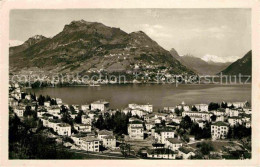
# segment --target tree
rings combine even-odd
[[[180,128],[186,129],[186,130],[190,128],[191,128],[192,124],[192,121],[190,117],[186,115],[184,118],[183,117],[180,123]]]
[[[221,104],[221,108],[227,108],[227,103],[226,102],[222,102]]]
[[[197,111],[199,110],[195,107],[197,106],[192,106],[191,111]]]
[[[75,118],[74,121],[79,124],[82,123],[81,116],[82,118],[83,112],[81,109]]]
[[[177,116],[181,116],[182,112],[181,111],[177,106],[174,111]]]
[[[211,151],[215,150],[214,149],[214,148],[211,142],[202,142],[200,148],[201,151],[203,155],[208,155],[210,152]]]
[[[26,106],[25,109],[24,113],[24,117],[31,116],[32,115],[31,106]]]
[[[95,125],[97,128],[101,130],[104,129],[105,125],[104,127],[104,120],[102,114],[100,114]]]
[[[69,123],[67,124],[73,125],[73,120],[67,110],[66,112],[62,113],[62,117],[61,118],[62,122]]]
[[[129,144],[124,143],[120,145],[120,149],[122,154],[125,158],[130,155],[130,144]]]
[[[220,108],[220,105],[217,103],[215,103],[211,102],[208,107],[208,109],[209,111],[216,110]]]
[[[211,121],[216,121],[216,115],[213,114],[210,118],[211,118]]]

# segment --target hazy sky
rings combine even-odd
[[[164,48],[168,50],[175,48],[180,55],[190,54],[208,60],[212,60],[222,62],[229,61],[233,61],[241,57],[251,49],[251,13],[250,9],[78,9],[56,10],[40,10],[13,10],[10,14],[10,41],[25,41],[30,37],[36,35],[43,35],[47,37],[51,37],[62,31],[64,25],[69,23],[74,20],[82,20],[100,22],[108,26],[117,27],[128,33],[141,30],[143,31]]]

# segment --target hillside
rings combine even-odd
[[[165,50],[143,32],[142,31],[127,33],[118,28],[105,26],[104,24],[95,22],[89,22],[82,20],[78,21],[73,21],[69,24],[64,26],[63,30],[52,38],[46,38],[42,36],[39,36],[31,38],[22,45],[10,48],[10,71],[14,73],[18,72],[22,70],[29,71],[40,71],[66,73],[69,72],[78,72],[82,73],[95,72],[102,70],[109,72],[121,72],[132,71],[138,67],[155,69],[163,67],[176,74],[185,74],[183,73],[193,74],[193,72],[184,66],[177,60],[171,56],[170,52]]]
[[[252,51],[250,50],[245,56],[240,59],[239,59],[233,63],[221,72],[224,74],[227,75],[238,75],[239,73],[243,75],[251,75],[252,73]]]

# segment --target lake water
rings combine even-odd
[[[232,102],[239,101],[247,101],[251,102],[251,84],[241,85],[180,85],[179,84],[177,88],[173,83],[172,85],[168,84],[163,85],[153,84],[127,84],[123,85],[103,85],[99,87],[65,87],[30,89],[27,90],[27,92],[35,92],[36,95],[48,95],[52,97],[57,97],[62,99],[64,103],[73,104],[89,104],[94,101],[101,99],[104,99],[110,102],[110,108],[116,109],[120,109],[126,107],[130,103],[137,103],[144,104],[148,103],[154,105],[155,110],[160,109],[166,106],[175,106],[183,101],[187,104],[205,103],[216,102],[228,101]]]

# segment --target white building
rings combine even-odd
[[[208,112],[208,104],[197,104],[193,105],[199,110],[197,111],[204,111]]]
[[[98,100],[100,101],[96,101],[92,103],[91,104],[91,110],[98,110],[102,111],[102,112],[107,110],[109,106],[109,102],[107,102],[103,100]]]
[[[71,136],[71,126],[69,124],[65,123],[61,123],[57,125],[57,131],[56,131],[59,135],[66,136]]]
[[[129,123],[128,127],[128,131],[129,137],[130,139],[139,140],[143,140],[144,138],[144,132],[143,123],[140,121],[134,121],[130,123]]]
[[[163,159],[175,159],[176,157],[176,153],[173,151],[169,149],[165,148],[159,148],[155,149],[152,149],[147,151],[147,156],[148,158]]]
[[[25,111],[23,107],[18,107],[20,106],[17,107],[16,106],[13,110],[15,114],[19,117],[23,117],[24,113],[24,111]]]
[[[225,116],[226,114],[226,112],[224,108],[219,108],[219,109],[212,111],[214,115],[219,116]]]
[[[82,132],[91,132],[91,125],[87,124],[74,124],[74,127],[77,131]]]
[[[235,116],[234,117],[230,117],[228,118],[228,122],[230,125],[230,126],[234,127],[233,126],[237,125],[241,125],[242,124],[242,120],[241,117]]]
[[[81,110],[86,111],[90,109],[90,105],[88,104],[84,104],[86,105],[81,105]]]
[[[164,127],[166,128],[160,128],[152,129],[152,134],[157,142],[160,143],[165,144],[167,139],[170,138],[174,138],[174,131],[173,129],[169,127]]]
[[[49,113],[55,115],[59,114],[60,112],[60,107],[58,106],[48,106],[50,107],[46,107],[46,108],[48,112]]]
[[[182,117],[185,117],[187,114],[187,116],[196,118],[197,116],[198,120],[196,121],[200,120],[199,118],[201,118],[201,120],[207,121],[210,121],[210,117],[213,115],[207,112],[192,111],[185,111],[183,112],[182,113]]]
[[[85,124],[90,124],[91,126],[92,122],[92,121],[90,117],[86,115],[82,115],[81,120],[82,123]]]
[[[58,98],[55,99],[57,104],[59,105],[62,104],[62,99]]]
[[[106,136],[102,138],[102,145],[106,148],[115,148],[116,146],[116,138],[113,136]]]
[[[211,125],[211,133],[212,139],[224,139],[228,136],[227,135],[229,128],[227,123],[223,122],[219,122],[221,121],[217,122],[216,122]]]
[[[86,136],[88,137],[85,137],[81,138],[81,148],[86,151],[95,152],[99,152],[99,140],[97,138]]]
[[[226,114],[230,117],[237,117],[239,115],[239,111],[235,109],[232,109],[226,108]]]
[[[147,113],[152,113],[153,111],[153,105],[147,104],[143,105],[135,104],[128,104],[128,107],[131,109],[139,109],[149,112]]]
[[[44,106],[49,107],[51,106],[50,101],[46,101],[45,103],[44,101]]]
[[[107,136],[113,136],[113,131],[104,130],[100,130],[99,132],[98,130],[98,138],[101,142],[103,138]]]
[[[247,102],[229,102],[228,105],[228,107],[231,107],[232,105],[236,108],[243,108],[244,106]]]
[[[177,150],[181,147],[182,147],[183,143],[182,141],[176,138],[167,138],[165,144],[165,148],[168,148],[172,150],[172,151],[176,151]]]
[[[26,94],[25,99],[30,100],[31,100],[31,95],[27,95]]]

